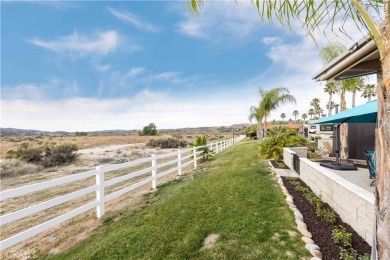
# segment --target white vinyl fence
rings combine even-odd
[[[180,176],[182,173],[182,169],[191,164],[196,168],[197,162],[203,154],[203,148],[207,147],[215,153],[217,153],[229,147],[245,138],[245,135],[234,138],[187,149],[180,149],[174,152],[165,154],[157,155],[124,163],[105,166],[99,166],[92,170],[64,177],[0,192],[0,201],[4,201],[8,199],[51,188],[55,186],[70,183],[77,181],[84,181],[86,178],[95,176],[96,182],[91,186],[36,204],[27,207],[10,213],[4,214],[0,216],[0,228],[4,225],[18,220],[80,197],[96,191],[96,199],[84,205],[29,229],[0,241],[0,250],[6,249],[37,234],[55,226],[80,214],[96,207],[97,218],[102,217],[105,213],[105,203],[142,186],[151,183],[153,189],[157,189],[158,179],[166,175],[177,171]],[[141,176],[145,177],[140,181],[121,189],[105,195],[105,189],[110,186]],[[148,167],[106,180],[105,173],[133,167],[140,165],[150,165]]]

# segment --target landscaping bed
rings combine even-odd
[[[291,169],[282,161],[280,161],[270,160],[271,163],[274,168],[281,169]]]
[[[367,242],[360,237],[349,225],[343,222],[337,214],[331,208],[328,204],[320,202],[322,212],[325,212],[321,218],[316,210],[316,206],[309,202],[302,191],[298,191],[296,188],[297,181],[299,183],[300,187],[307,191],[307,193],[313,194],[306,184],[297,178],[282,177],[285,186],[292,197],[293,195],[294,204],[302,214],[304,218],[304,221],[307,226],[308,231],[312,233],[312,238],[319,247],[323,255],[323,259],[340,259],[340,254],[341,250],[340,245],[334,242],[335,237],[334,230],[338,230],[342,229],[340,226],[344,227],[346,233],[350,233],[350,246],[344,247],[348,250],[343,250],[344,257],[342,259],[370,259],[369,256],[371,249]],[[329,215],[333,215],[334,219],[326,221],[324,219],[324,215],[329,219]],[[318,201],[318,199],[313,199],[314,201]]]

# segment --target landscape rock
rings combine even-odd
[[[314,257],[312,257],[311,260],[322,260],[322,258]]]
[[[317,246],[319,245],[313,244],[307,244],[306,243],[305,248],[310,251],[317,250],[321,249]]]
[[[322,253],[318,250],[310,250],[310,252],[312,255],[313,256],[317,258],[318,259],[322,259]]]
[[[301,226],[307,229],[307,225],[302,221],[298,219],[295,220],[295,221],[297,225],[297,226]]]
[[[300,230],[298,229],[303,236],[308,238],[312,238],[312,234],[306,229],[302,229]]]
[[[300,238],[306,243],[309,244],[314,244],[314,242],[311,238],[305,237],[304,236]]]
[[[294,213],[295,217],[303,221],[303,215],[298,211],[300,210],[295,210]]]
[[[287,202],[292,204],[293,202],[293,200],[289,197],[287,197],[286,200]]]

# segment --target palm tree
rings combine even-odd
[[[317,116],[318,120],[320,118],[320,114],[322,111],[322,110],[319,103],[320,103],[320,100],[318,98],[314,98],[311,102],[310,105],[313,107],[314,111],[314,115],[317,115],[318,113],[318,118]]]
[[[364,78],[360,77],[361,78],[354,78],[353,81],[354,85],[353,83],[350,88],[350,92],[352,92],[352,107],[355,107],[356,101],[356,92],[362,90],[364,85]]]
[[[293,120],[295,121],[294,124],[298,123],[297,122],[297,119],[296,119],[299,114],[299,111],[298,110],[294,110],[293,113],[292,113],[295,119]]]
[[[331,103],[332,101],[332,95],[336,93],[338,91],[339,85],[336,81],[332,80],[330,81],[328,81],[324,89],[324,92],[328,94],[329,94],[329,99],[328,103]],[[328,108],[328,116],[331,116],[332,114],[332,108]]]
[[[259,93],[261,97],[261,99],[259,107],[261,112],[263,116],[264,123],[263,124],[263,135],[266,136],[267,126],[267,119],[270,115],[270,113],[278,108],[282,105],[292,102],[292,103],[296,103],[296,102],[295,98],[291,95],[288,89],[283,87],[280,87],[276,88],[267,90],[259,89]]]
[[[309,109],[308,111],[308,115],[310,115],[310,120],[314,119],[313,118],[313,115],[315,115],[315,113],[314,109]]]
[[[332,115],[332,112],[331,112],[335,107],[335,102],[334,101],[329,101],[326,105],[326,109],[327,107],[328,111],[330,111],[330,115]],[[329,117],[329,112],[328,115]]]
[[[376,96],[376,86],[373,84],[367,84],[365,85],[364,85],[362,89],[363,91],[362,95],[361,96],[361,97],[368,98],[369,103],[371,101],[371,97]]]
[[[308,115],[304,113],[304,114],[301,115],[303,120],[303,124],[305,124],[307,116]]]
[[[281,116],[282,120],[282,124],[284,124],[284,118],[286,118],[286,117],[285,113],[282,113]]]
[[[325,0],[311,1],[313,0],[292,1],[288,0],[270,1],[252,0],[254,9],[255,7],[262,21],[268,20],[272,24],[274,20],[279,23],[284,27],[293,28],[291,25],[293,20],[297,20],[307,31],[307,35],[314,39],[316,32],[329,30],[337,32],[337,28],[346,34],[344,27],[346,23],[352,21],[357,29],[368,32],[373,39],[378,49],[382,70],[383,79],[378,87],[377,95],[378,95],[378,132],[376,136],[377,139],[375,151],[377,155],[381,155],[381,162],[390,162],[390,117],[390,99],[386,97],[390,90],[390,22],[389,15],[390,5],[389,1],[375,0],[337,0],[331,1]],[[390,187],[390,163],[382,163],[377,165],[377,175],[375,191],[376,221],[375,231],[377,244],[373,246],[378,250],[377,254],[380,259],[390,259],[390,216],[390,210],[387,209],[390,204],[390,190],[382,187]],[[204,0],[188,0],[191,8],[197,15],[203,4]],[[324,29],[323,24],[327,24]]]
[[[257,123],[257,132],[256,130],[257,139],[260,140],[261,136],[262,125],[263,115],[261,110],[259,107],[251,106],[250,111],[249,117],[248,118],[251,123],[254,119]]]

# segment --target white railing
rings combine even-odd
[[[105,213],[105,203],[142,186],[151,183],[153,189],[157,189],[158,179],[166,175],[177,171],[180,176],[182,173],[182,169],[192,163],[196,169],[197,163],[203,152],[203,148],[207,147],[214,153],[218,153],[245,138],[245,136],[240,136],[234,138],[187,149],[180,149],[174,152],[165,154],[157,155],[124,163],[105,166],[98,166],[96,169],[85,172],[30,185],[25,186],[0,192],[0,201],[2,201],[34,192],[40,191],[60,185],[82,180],[95,175],[96,181],[94,185],[40,203],[9,213],[0,216],[0,227],[4,225],[47,209],[75,199],[90,193],[96,192],[96,199],[84,205],[29,229],[0,241],[0,250],[3,250],[57,225],[80,214],[96,207],[97,218],[102,217]],[[143,176],[150,173],[152,174],[138,182],[109,194],[105,196],[105,188],[131,179],[135,177]],[[105,180],[105,173],[120,170],[127,168],[146,164],[150,162],[150,166],[121,176]],[[162,159],[173,157],[175,158],[168,161],[160,162]]]

